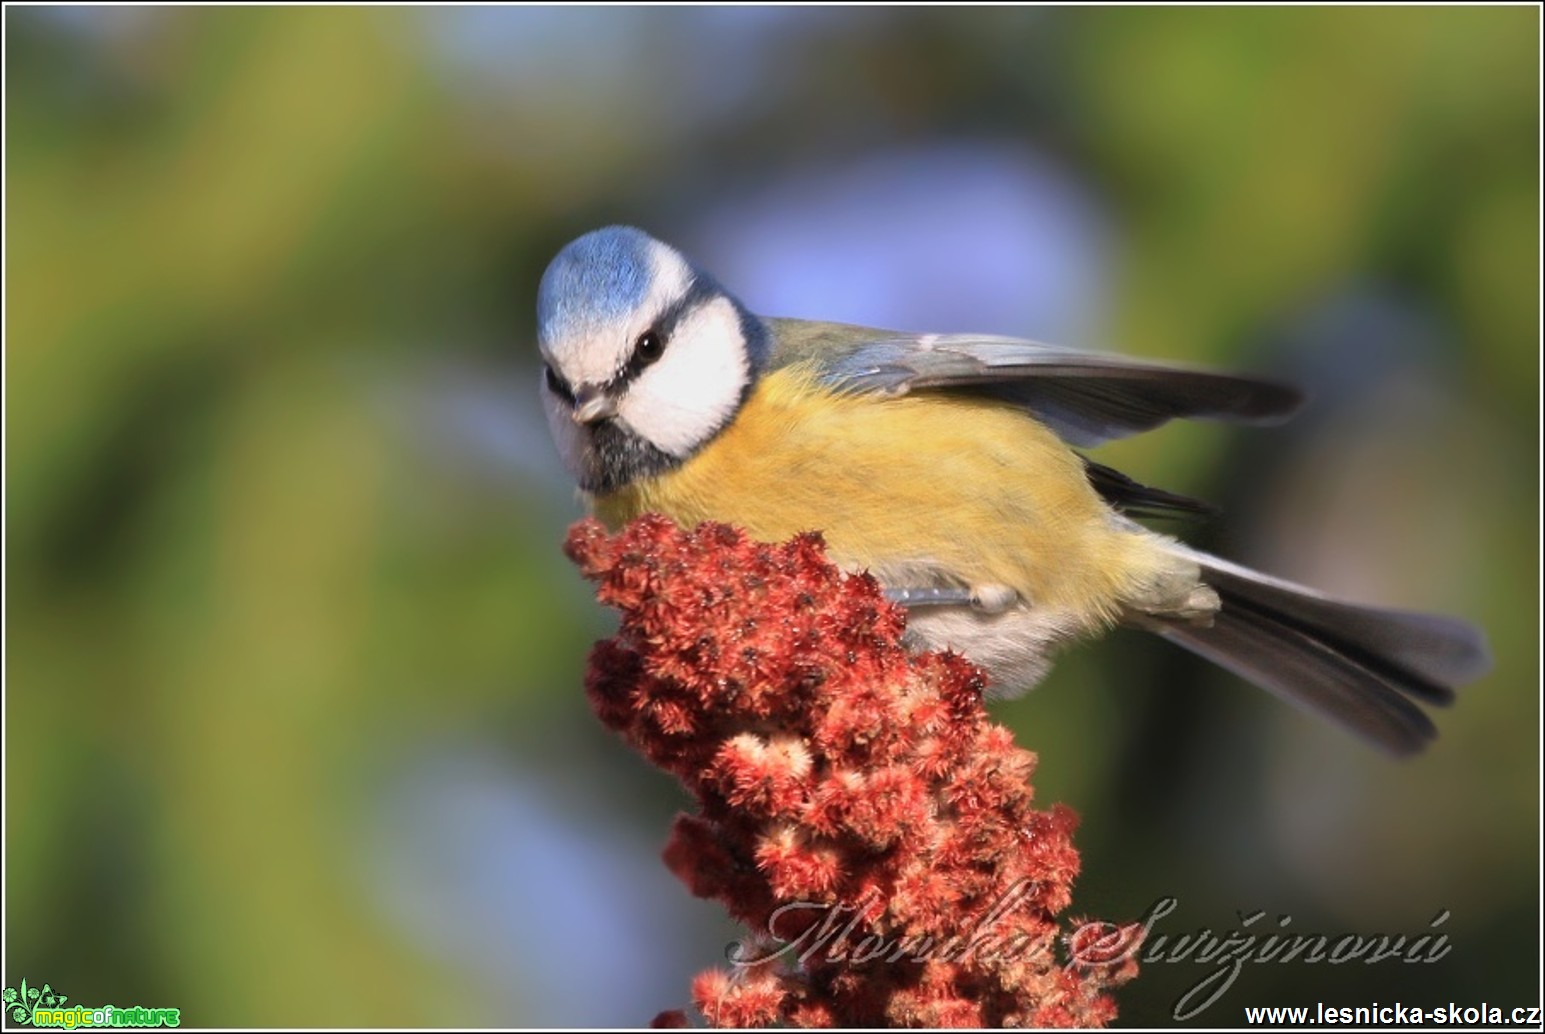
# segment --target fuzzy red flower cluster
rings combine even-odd
[[[698,801],[698,813],[678,816],[663,857],[694,895],[718,900],[751,931],[725,970],[708,970],[694,980],[692,999],[707,1021],[718,1026],[1102,1026],[1116,1015],[1106,989],[1133,976],[1136,928],[1089,923],[1068,934],[1056,918],[1067,906],[1080,859],[1069,838],[1078,818],[1067,808],[1034,809],[1029,779],[1037,760],[983,711],[983,674],[953,653],[911,653],[902,643],[906,617],[867,575],[844,575],[827,561],[821,537],[811,533],[778,545],[757,544],[734,528],[708,522],[689,532],[658,516],[646,514],[612,537],[592,519],[571,528],[565,550],[623,619],[618,634],[594,647],[586,688],[598,716],[656,764],[677,776]],[[684,1015],[671,1011],[656,1023],[681,1025]]]

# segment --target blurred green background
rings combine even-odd
[[[77,1003],[182,1007],[185,1024],[212,1025],[637,1024],[686,1001],[688,982],[735,934],[714,906],[690,899],[657,861],[680,792],[599,728],[580,692],[587,645],[609,625],[557,548],[578,507],[536,409],[532,301],[544,263],[571,236],[610,221],[634,222],[683,247],[759,311],[924,330],[991,330],[1154,356],[1276,370],[1306,382],[1316,402],[1287,428],[1171,427],[1098,453],[1135,477],[1225,504],[1227,520],[1175,530],[1201,545],[1347,596],[1468,615],[1491,634],[1497,669],[1439,718],[1443,737],[1419,760],[1397,764],[1158,641],[1123,633],[1070,654],[1040,691],[995,710],[1041,758],[1038,792],[1083,814],[1080,913],[1127,919],[1169,895],[1180,905],[1158,931],[1235,930],[1257,909],[1301,932],[1419,935],[1442,909],[1453,951],[1437,965],[1253,965],[1197,1023],[1233,1025],[1246,1005],[1537,1003],[1539,991],[1538,10],[142,9],[6,9],[5,985],[50,983]],[[1123,1023],[1171,1024],[1174,1001],[1212,966],[1155,964],[1119,996]]]

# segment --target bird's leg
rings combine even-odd
[[[996,584],[988,584],[971,588],[949,587],[894,587],[885,589],[886,598],[907,608],[933,606],[968,606],[977,611],[988,614],[997,614],[1006,611],[1018,601],[1019,594],[1009,586]]]
[[[908,608],[928,606],[957,606],[972,605],[973,596],[969,589],[949,587],[893,587],[883,590],[887,599]]]

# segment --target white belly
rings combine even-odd
[[[952,649],[988,672],[991,681],[986,694],[994,698],[1016,697],[1029,690],[1047,673],[1055,647],[1082,631],[1074,616],[1018,605],[998,614],[988,614],[966,607],[915,607],[909,611],[907,637],[917,647],[937,650]]]

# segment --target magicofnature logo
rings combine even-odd
[[[68,996],[55,991],[46,983],[39,987],[30,986],[24,978],[18,987],[6,986],[2,992],[6,1020],[14,1024],[45,1028],[60,1028],[68,1030],[93,1027],[176,1027],[180,1025],[180,1008],[134,1006],[122,1008],[110,1005],[96,1007],[66,1006]]]

